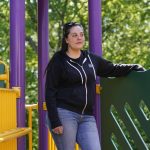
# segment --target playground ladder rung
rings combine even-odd
[[[14,128],[16,129],[11,129],[0,133],[0,142],[2,142],[12,139],[20,137],[25,135],[32,131],[32,129],[30,128]]]

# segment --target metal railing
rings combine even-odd
[[[101,135],[102,149],[105,150],[121,150],[119,149],[128,150],[150,150],[150,91],[149,93],[150,85],[150,70],[143,72],[131,72],[128,76],[119,78],[101,78],[101,85],[103,89],[101,93],[101,126],[102,130],[101,131]]]

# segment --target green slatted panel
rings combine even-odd
[[[5,66],[2,64],[0,64],[0,74],[4,74],[5,72]],[[6,87],[5,82],[4,81],[0,81],[0,87]]]
[[[102,89],[101,94],[101,113],[102,111],[101,118],[101,123],[102,150],[116,150],[114,149],[123,150],[150,150],[150,70],[144,72],[131,72],[128,76],[119,78],[101,78],[101,85]]]

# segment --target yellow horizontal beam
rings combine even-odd
[[[7,130],[7,131],[0,133],[0,142],[2,142],[16,138],[23,136],[31,132],[33,130],[30,128],[17,128],[15,129]]]
[[[35,109],[38,110],[38,104],[26,104],[25,106],[28,111],[30,110],[30,111]],[[47,110],[46,105],[45,101],[44,103],[43,101],[43,110]]]
[[[27,104],[25,105],[26,109],[38,109],[38,104]]]
[[[21,92],[20,87],[12,87],[12,89],[4,88],[0,88],[0,92],[6,92],[10,93],[11,92],[15,92],[16,94],[16,98],[20,98],[21,94]],[[6,96],[7,96],[7,95],[6,94]]]
[[[8,75],[6,74],[0,74],[0,80],[8,80]]]

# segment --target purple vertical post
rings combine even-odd
[[[39,150],[47,150],[48,148],[48,131],[45,125],[45,119],[46,113],[43,109],[43,104],[45,97],[45,78],[44,74],[46,66],[48,62],[48,57],[49,41],[48,20],[48,7],[49,1],[47,0],[38,0],[38,84],[38,94],[39,118]]]
[[[94,53],[100,56],[102,55],[102,29],[101,12],[101,0],[88,0],[88,4],[89,20],[89,40],[90,50]],[[98,127],[100,133],[101,129],[101,119],[100,112],[101,114],[100,107],[100,97],[98,94],[96,97],[95,110],[95,114]],[[97,79],[97,84],[99,84],[99,79]],[[101,134],[100,137],[101,139]]]
[[[11,87],[17,86],[21,88],[21,97],[17,102],[17,126],[20,127],[24,127],[25,125],[25,0],[10,0],[10,83]],[[26,148],[26,146],[25,137],[23,137],[18,139],[18,150],[25,150]]]

